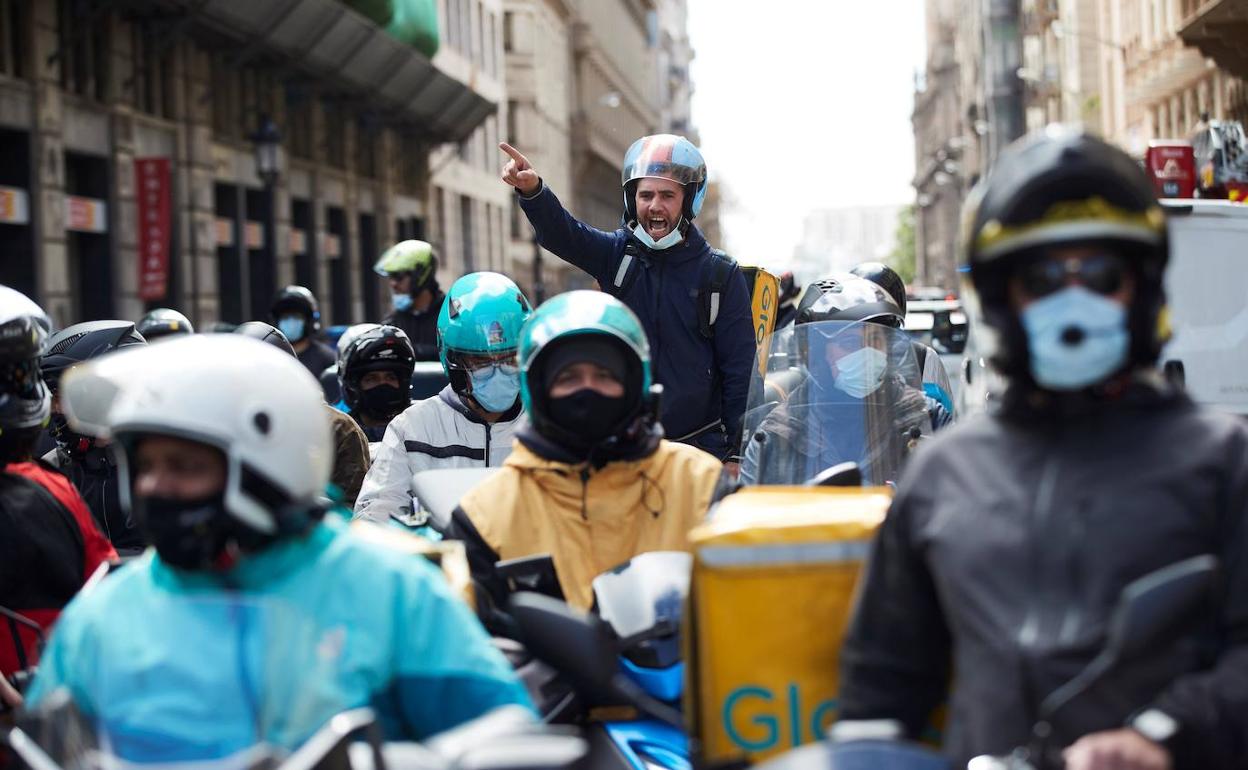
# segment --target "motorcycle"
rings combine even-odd
[[[771,336],[765,367],[760,360],[758,369],[767,373],[753,379],[743,422],[745,441],[740,477],[743,485],[844,485],[855,481],[867,486],[884,486],[895,481],[904,462],[921,438],[933,432],[927,402],[921,387],[921,374],[908,336],[903,331],[873,323],[826,321],[787,327]],[[847,462],[857,466],[858,476],[848,471]]]
[[[1213,589],[1217,565],[1216,557],[1204,555],[1187,559],[1139,577],[1123,588],[1109,623],[1105,644],[1095,658],[1076,676],[1043,699],[1028,743],[1003,756],[979,755],[968,762],[966,770],[1060,770],[1063,766],[1061,747],[1053,745],[1053,722],[1067,706],[1097,687],[1124,664],[1136,659],[1149,649],[1169,642],[1193,624]],[[833,725],[828,741],[797,749],[757,766],[762,770],[951,770],[950,761],[929,747],[900,741],[901,725],[885,720],[878,722],[842,722]],[[871,738],[860,738],[863,731],[877,734]]]
[[[347,628],[323,625],[287,604],[264,596],[173,599],[160,608],[162,621],[188,630],[177,648],[144,650],[149,666],[106,665],[130,644],[121,633],[100,642],[93,664],[75,663],[78,673],[58,689],[41,695],[3,738],[18,759],[32,770],[74,770],[161,765],[188,769],[281,768],[285,770],[356,768],[360,770],[487,768],[491,770],[561,770],[574,766],[587,752],[585,740],[568,731],[539,724],[523,706],[505,706],[419,743],[385,740],[382,716],[371,708],[363,662],[347,646]],[[225,633],[194,633],[209,623]],[[210,672],[205,661],[218,663]]]
[[[691,567],[691,556],[682,552],[656,552],[643,554],[593,580],[596,615],[579,614],[558,598],[531,591],[513,593],[508,609],[528,650],[571,680],[576,707],[565,702],[552,712],[551,719],[586,721],[592,767],[644,770],[688,770],[692,767],[684,719],[679,709],[684,680],[680,632]],[[535,577],[532,568],[514,579],[519,586],[548,587],[553,577],[547,556],[531,561],[543,576]],[[619,705],[629,707],[640,715],[615,716]],[[505,567],[515,577],[522,565]]]
[[[596,615],[585,616],[570,609],[563,600],[553,561],[547,554],[497,563],[497,572],[507,580],[512,594],[510,606],[503,609],[512,622],[507,634],[520,640],[499,638],[494,641],[521,675],[547,723],[586,723],[591,767],[686,770],[691,767],[683,717],[675,705],[682,699],[684,675],[678,634],[691,571],[691,557],[684,553],[655,552],[640,555],[593,580]],[[445,528],[462,494],[498,469],[478,468],[422,471],[414,476],[413,487],[433,526]],[[629,705],[648,718],[600,718],[603,706]],[[599,680],[608,667],[612,676]]]

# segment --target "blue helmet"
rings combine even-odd
[[[636,222],[635,188],[638,180],[644,178],[660,178],[675,181],[684,188],[683,215],[689,222],[700,213],[706,193],[707,171],[704,159],[697,147],[684,137],[668,134],[645,136],[635,141],[625,154],[622,176],[626,222]]]

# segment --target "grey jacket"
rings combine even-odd
[[[1182,725],[1170,747],[1177,769],[1241,767],[1248,752],[1248,440],[1248,426],[1235,418],[1199,409],[1185,397],[1138,383],[1115,401],[1090,404],[1076,414],[1018,408],[1007,414],[974,418],[935,437],[912,458],[870,558],[859,603],[842,654],[842,719],[899,719],[912,735],[920,732],[932,709],[950,695],[945,747],[957,762],[982,753],[1003,754],[1026,743],[1041,700],[1081,670],[1104,644],[1109,616],[1123,586],[1144,574],[1194,555],[1212,553],[1222,562],[1215,607],[1177,641],[1131,663],[1056,716],[1054,745],[1066,746],[1085,734],[1123,726],[1138,710],[1158,707]]]

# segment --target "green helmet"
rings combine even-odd
[[[478,272],[463,276],[451,286],[441,307],[437,323],[439,357],[445,372],[457,392],[463,393],[466,382],[465,372],[456,359],[462,355],[490,356],[517,351],[522,328],[533,312],[531,304],[513,281],[502,274],[491,272]]]
[[[652,385],[649,343],[645,331],[636,315],[621,301],[601,291],[581,290],[558,295],[539,307],[521,333],[518,356],[521,377],[520,388],[522,405],[540,432],[547,430],[540,372],[542,355],[553,343],[581,335],[606,335],[618,341],[631,356],[635,356],[640,373],[640,382],[634,384],[638,391],[632,395],[636,401],[630,420],[648,403]]]
[[[381,276],[388,277],[409,272],[412,276],[412,287],[413,291],[423,286],[433,275],[437,265],[437,260],[430,243],[419,240],[405,240],[395,244],[385,251],[374,265],[374,271]]]

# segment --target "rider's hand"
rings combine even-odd
[[[526,197],[531,196],[540,191],[541,179],[525,156],[506,142],[500,142],[499,148],[510,157],[502,171],[502,181],[515,188]]]
[[[1064,751],[1065,770],[1171,770],[1172,762],[1168,750],[1144,737],[1140,732],[1127,728],[1095,733],[1085,736]]]
[[[0,676],[0,704],[15,709],[21,707],[23,703],[23,699],[20,693],[10,685],[5,677]]]

